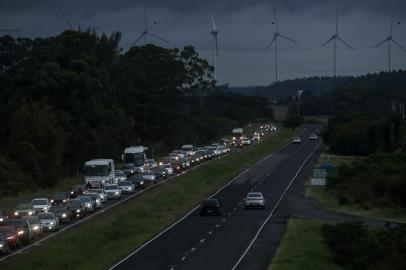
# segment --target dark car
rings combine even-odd
[[[167,172],[164,166],[158,165],[160,166],[155,166],[152,170],[155,174],[156,179],[158,180],[162,180],[167,178]]]
[[[54,192],[50,197],[49,199],[51,203],[53,206],[58,205],[62,205],[67,203],[70,198],[70,196],[68,192]]]
[[[83,195],[86,190],[85,186],[83,185],[74,185],[71,189],[70,193],[70,197],[73,198],[75,198],[79,196]]]
[[[9,241],[8,243],[4,234],[0,233],[0,254],[8,254],[10,250],[10,248]]]
[[[5,239],[8,243],[9,247],[14,248],[19,248],[21,243],[20,239],[19,239],[17,230],[15,226],[0,226],[0,234],[3,234],[5,237]]]
[[[0,225],[5,221],[8,219],[8,215],[3,211],[0,210]]]
[[[137,175],[132,175],[128,180],[133,183],[134,187],[137,189],[144,189],[146,187],[144,179],[142,175],[143,174],[135,174]]]
[[[123,166],[123,171],[124,173],[127,177],[128,178],[137,173],[137,171],[136,167],[132,164],[127,164]]]
[[[23,243],[27,244],[31,241],[32,237],[32,234],[30,226],[28,222],[28,221],[21,219],[10,219],[4,222],[4,226],[11,226],[16,228],[17,232],[17,236],[21,243]]]
[[[51,206],[48,211],[49,212],[54,213],[54,215],[58,218],[60,223],[64,223],[66,224],[71,222],[71,216],[67,206],[61,205],[59,206]]]
[[[68,207],[71,218],[81,218],[85,216],[85,208],[83,202],[79,199],[73,199],[68,202]]]
[[[201,216],[208,215],[213,215],[220,216],[221,214],[220,209],[220,205],[217,199],[206,199],[202,201],[200,213]]]

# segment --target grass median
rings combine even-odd
[[[268,270],[293,270],[310,269],[314,270],[321,269],[338,270],[343,269],[333,263],[333,256],[324,242],[321,233],[322,222],[318,221],[313,221],[298,219],[290,219],[288,223],[288,227],[271,265],[269,266]]]
[[[177,220],[199,203],[203,199],[226,183],[242,171],[257,161],[266,156],[288,142],[299,130],[282,130],[242,153],[230,155],[211,162],[174,179],[155,189],[149,190],[135,199],[129,201],[100,216],[96,217],[82,225],[57,237],[25,254],[18,255],[1,265],[1,269],[86,269],[103,269],[122,258],[169,225]]]

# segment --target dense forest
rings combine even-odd
[[[205,59],[201,59],[193,47],[187,46],[182,49],[166,49],[149,44],[141,47],[132,47],[125,52],[119,47],[120,33],[99,36],[95,32],[68,30],[54,37],[31,39],[0,36],[0,121],[0,189],[2,194],[14,194],[27,187],[52,186],[63,176],[72,175],[81,169],[85,160],[106,157],[118,159],[124,147],[130,145],[147,145],[158,153],[164,153],[185,143],[203,144],[228,134],[232,128],[261,117],[272,119],[272,110],[265,99],[258,97],[250,97],[219,92],[213,77],[213,69]]]

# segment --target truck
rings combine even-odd
[[[181,150],[185,152],[186,152],[187,156],[191,156],[194,155],[195,151],[194,153],[194,146],[190,144],[186,144],[188,145],[182,145]]]
[[[242,141],[244,137],[243,130],[243,128],[234,128],[232,131],[232,145],[235,147],[242,147]]]
[[[129,166],[133,166],[134,168],[135,173],[142,173],[149,170],[149,165],[148,160],[146,154],[146,150],[147,152],[148,148],[143,146],[132,146],[124,149],[124,154],[123,152],[122,158],[125,167]]]
[[[112,159],[96,159],[85,162],[84,170],[85,176],[85,184],[90,183],[92,187],[101,187],[107,184],[112,184],[116,183],[115,171],[114,160]]]

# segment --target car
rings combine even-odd
[[[8,217],[8,216],[5,212],[5,211],[0,210],[0,225],[9,218]]]
[[[86,195],[87,196],[91,197],[92,202],[95,206],[96,209],[98,209],[102,208],[102,201],[98,193],[92,192],[87,192]],[[121,185],[119,184],[127,181],[123,181],[118,184]]]
[[[73,198],[75,198],[79,196],[83,195],[86,189],[84,185],[76,185],[72,186],[70,193],[70,197]]]
[[[5,237],[6,242],[8,242],[9,246],[10,247],[14,249],[18,248],[21,246],[21,242],[18,236],[18,234],[17,230],[15,226],[0,226],[0,234],[3,234]]]
[[[76,198],[80,199],[82,201],[85,207],[85,212],[88,213],[95,212],[96,209],[95,202],[92,201],[91,197],[86,194],[87,195],[83,195]]]
[[[220,216],[221,214],[220,209],[220,205],[218,200],[216,199],[206,199],[202,201],[200,210],[200,214],[201,216],[210,215],[215,215]]]
[[[42,231],[55,231],[59,229],[59,221],[55,214],[51,212],[47,212],[49,213],[39,213],[37,216],[39,217],[42,229],[44,230]]]
[[[250,139],[245,137],[245,138],[242,139],[242,144],[245,145],[250,145],[251,144],[251,140]]]
[[[121,191],[122,194],[127,193],[134,193],[135,191],[134,184],[130,181],[126,180],[128,181],[125,181],[118,183],[118,186]]]
[[[312,133],[309,138],[309,140],[318,140],[318,135],[314,133]]]
[[[49,198],[51,204],[54,205],[62,205],[67,203],[70,198],[70,196],[68,192],[54,192]]]
[[[134,164],[127,164],[123,166],[123,171],[124,173],[127,177],[128,178],[137,173],[137,169]]]
[[[293,137],[292,139],[292,143],[295,144],[301,144],[301,138],[299,137]]]
[[[196,154],[199,154],[201,156],[201,160],[202,162],[207,160],[209,159],[207,153],[208,152],[204,149],[198,149],[197,151],[196,149]]]
[[[143,189],[147,186],[145,186],[145,182],[142,175],[140,174],[136,174],[138,175],[134,175],[129,178],[129,181],[133,184],[135,189]]]
[[[155,174],[156,179],[158,180],[162,180],[167,178],[167,173],[166,169],[162,166],[155,166],[152,170]]]
[[[29,224],[26,220],[22,219],[8,219],[8,220],[4,222],[4,226],[7,226],[16,227],[17,237],[20,243],[26,244],[30,243],[31,240],[33,236],[32,233],[31,228]]]
[[[23,216],[30,216],[35,214],[35,213],[34,209],[33,209],[31,204],[18,204],[14,212],[14,216],[16,217]]]
[[[67,224],[71,222],[71,216],[68,207],[63,205],[59,205],[61,206],[51,206],[48,212],[53,213],[58,219],[60,224],[61,223]]]
[[[181,150],[185,152],[187,156],[192,156],[194,153],[194,146],[190,144],[186,144],[188,145],[183,145],[181,148]]]
[[[174,173],[174,171],[171,165],[172,164],[163,164],[162,166],[165,168],[167,176],[169,177],[173,175]]]
[[[262,194],[261,192],[249,192],[246,197],[245,200],[245,208],[247,209],[252,207],[256,207],[265,208],[265,199]]]
[[[8,254],[10,250],[10,246],[8,241],[6,240],[6,236],[4,234],[0,233],[0,254],[4,255]]]
[[[38,217],[39,216],[22,216],[22,219],[26,220],[29,224],[31,229],[32,235],[33,238],[37,238],[41,236],[43,233],[43,231],[41,227],[40,221]]]
[[[156,183],[157,181],[155,174],[153,171],[147,171],[142,174],[142,175],[145,185],[151,185]]]
[[[154,159],[148,159],[147,161],[150,168],[153,168],[158,165],[157,161]]]
[[[107,198],[105,193],[103,189],[91,189],[87,192],[92,193],[97,193],[99,196],[102,202],[102,203],[108,200],[107,199]]]
[[[119,182],[127,180],[127,176],[125,172],[121,170],[115,170],[115,179],[118,183]]]
[[[46,212],[47,212],[51,205],[50,200],[49,202],[48,198],[35,198],[37,199],[33,199],[31,203],[33,210],[34,208],[35,213]]]
[[[79,199],[73,199],[68,202],[68,208],[71,219],[73,218],[77,218],[78,219],[84,217],[86,212],[85,211],[84,203]]]
[[[121,191],[118,186],[117,184],[109,184],[104,186],[106,187],[104,188],[106,195],[107,199],[121,199]]]

